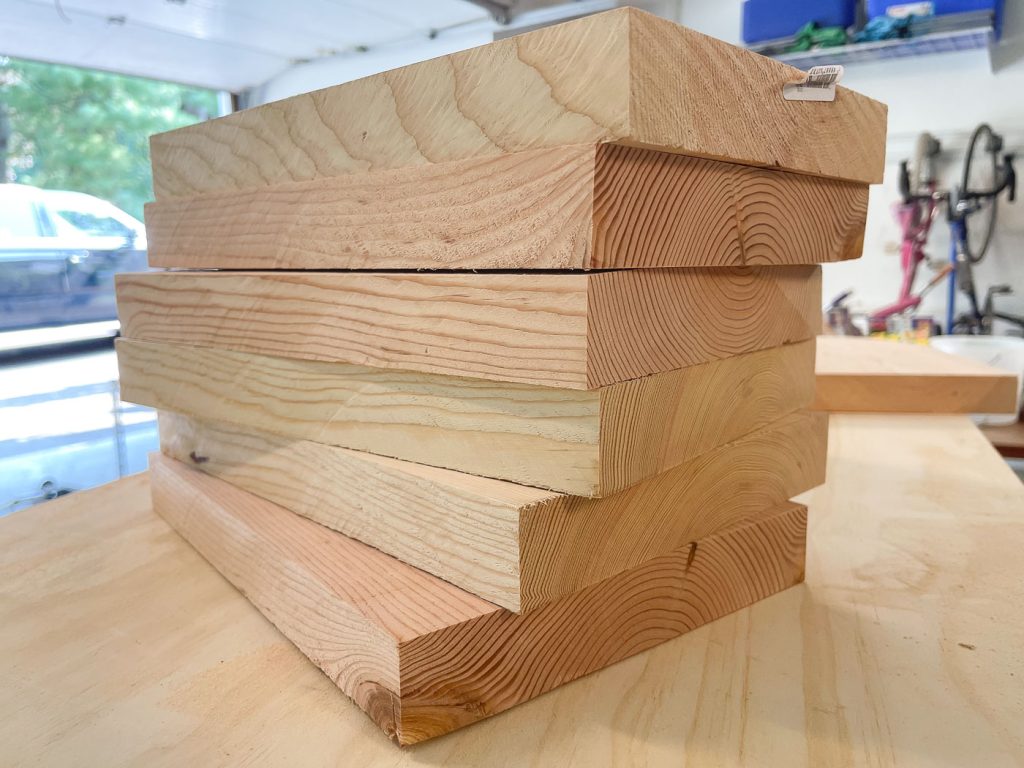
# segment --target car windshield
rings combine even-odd
[[[132,238],[135,234],[134,230],[111,216],[104,216],[91,212],[58,207],[51,210],[62,220],[76,229],[91,236],[114,236]]]
[[[49,190],[44,193],[45,205],[56,228],[58,233],[63,235],[82,234],[91,237],[116,237],[131,240],[143,232],[142,224],[109,202],[89,195],[75,192]]]

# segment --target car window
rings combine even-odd
[[[102,216],[79,210],[55,209],[56,215],[80,231],[92,236],[114,236],[132,238],[135,234],[133,230],[114,218],[107,216]]]
[[[0,239],[15,238],[38,237],[40,234],[34,204],[29,200],[6,199],[0,206]]]

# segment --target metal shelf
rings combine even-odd
[[[932,33],[915,37],[851,44],[843,46],[775,55],[776,60],[804,69],[820,65],[866,63],[898,58],[989,48],[995,42],[995,32],[992,24],[972,28],[953,31]]]

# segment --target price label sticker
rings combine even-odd
[[[835,101],[836,87],[843,74],[844,70],[841,65],[814,66],[807,72],[804,80],[796,83],[786,83],[783,88],[783,96],[785,100],[806,101]]]

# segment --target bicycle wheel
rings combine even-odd
[[[971,197],[992,190],[996,187],[998,155],[1003,141],[992,130],[988,124],[980,124],[971,135],[967,148],[960,188],[960,197],[973,207],[964,219],[964,253],[971,262],[977,264],[984,256],[991,242],[996,223],[997,203],[995,197]]]

